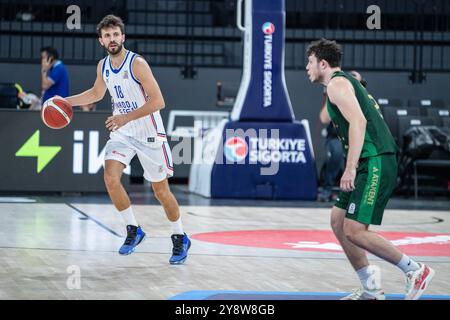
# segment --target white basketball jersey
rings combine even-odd
[[[128,50],[126,56],[121,65],[118,69],[114,69],[109,56],[104,59],[102,67],[102,75],[112,99],[112,109],[113,115],[125,114],[143,106],[149,98],[140,82],[136,78],[133,74],[132,69],[132,64],[137,54]],[[166,135],[163,123],[159,111],[147,116],[131,121],[116,131],[124,135],[132,137],[140,141],[147,142],[152,142],[156,140],[166,140]]]

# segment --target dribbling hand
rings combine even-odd
[[[125,115],[117,115],[108,117],[106,121],[105,120],[106,128],[109,129],[111,131],[115,131],[129,122],[127,115],[123,114]]]

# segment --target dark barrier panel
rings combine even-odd
[[[93,113],[81,112],[76,112],[71,123],[65,128],[57,130],[50,129],[44,125],[38,111],[16,110],[0,110],[0,191],[54,191],[93,192],[106,192],[103,180],[104,147],[109,137],[109,133],[104,124],[109,112],[97,112]],[[124,174],[122,181],[126,187],[129,181],[128,176]]]

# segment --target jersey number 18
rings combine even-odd
[[[123,93],[120,85],[116,85],[115,87],[114,85],[114,88],[116,92],[117,97],[120,98],[124,98],[124,94]]]

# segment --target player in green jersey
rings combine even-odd
[[[319,83],[327,87],[327,109],[332,122],[343,145],[346,156],[346,166],[340,182],[341,191],[336,203],[331,212],[331,226],[345,253],[360,279],[362,287],[343,299],[350,300],[364,300],[369,299],[384,300],[385,296],[381,286],[380,268],[369,264],[365,250],[398,267],[406,274],[406,299],[419,299],[436,272],[428,266],[415,261],[401,252],[390,242],[368,228],[372,225],[381,225],[384,209],[396,185],[397,169],[397,147],[375,100],[355,78],[341,70],[342,49],[335,41],[321,39],[311,43],[307,50],[308,63],[306,68],[309,79],[312,83]]]

